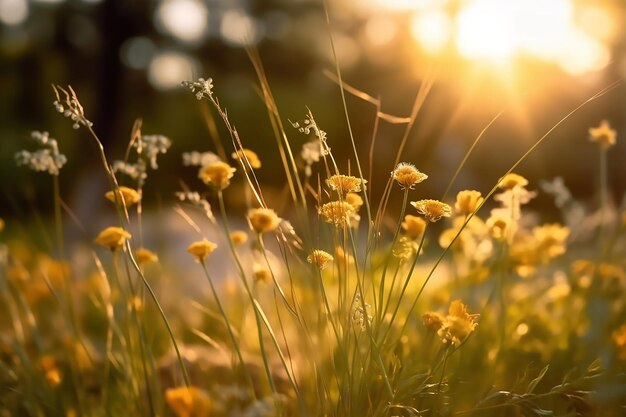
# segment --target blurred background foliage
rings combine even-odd
[[[347,171],[350,154],[347,128],[338,87],[323,71],[335,68],[329,36],[331,32],[345,82],[381,100],[384,113],[408,117],[419,87],[434,78],[434,85],[421,110],[402,159],[414,163],[431,177],[420,189],[424,196],[439,197],[472,141],[497,113],[505,111],[489,130],[462,173],[456,189],[469,188],[487,191],[520,155],[573,108],[607,85],[626,78],[626,2],[619,0],[327,0],[331,24],[327,25],[323,0],[0,0],[0,176],[2,180],[1,215],[6,218],[27,211],[48,212],[52,201],[49,178],[14,166],[13,153],[28,146],[30,130],[50,131],[70,161],[60,175],[65,198],[76,210],[89,213],[92,194],[99,202],[107,181],[98,168],[96,151],[84,130],[73,131],[70,123],[54,111],[51,84],[73,85],[111,160],[122,159],[134,120],[142,117],[144,134],[160,133],[174,140],[171,152],[160,160],[160,172],[147,183],[147,204],[170,198],[182,180],[197,188],[196,171],[182,167],[180,152],[214,150],[200,104],[179,84],[183,80],[213,77],[216,93],[240,133],[245,146],[256,151],[265,165],[258,173],[263,183],[283,186],[274,139],[245,45],[257,48],[296,153],[305,139],[286,120],[302,120],[308,106],[328,136],[330,146]],[[606,118],[618,132],[618,143],[609,154],[609,179],[614,200],[618,205],[626,189],[626,139],[626,86],[623,82],[561,124],[550,139],[517,170],[534,183],[561,175],[579,199],[594,199],[598,173],[595,147],[587,141],[588,129]],[[371,184],[376,195],[388,177],[404,126],[380,123]],[[375,118],[374,106],[348,95],[348,108],[362,158],[366,162]],[[552,204],[547,198],[535,204]]]

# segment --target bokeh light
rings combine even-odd
[[[29,13],[29,5],[27,0],[2,0],[0,3],[0,23],[10,26],[16,26],[24,23],[28,17]]]
[[[182,80],[189,80],[194,79],[199,72],[199,67],[196,61],[186,54],[174,51],[163,51],[155,54],[148,67],[148,78],[152,86],[159,90],[169,90],[179,88]]]
[[[204,39],[207,34],[207,28],[209,12],[204,2],[197,0],[163,0],[159,5],[156,11],[156,21],[159,27],[167,33],[186,43],[196,43]]]

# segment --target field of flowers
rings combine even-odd
[[[309,110],[299,122],[286,121],[278,109],[262,70],[258,64],[259,86],[274,133],[281,165],[265,167],[250,143],[240,136],[219,99],[219,87],[210,78],[182,82],[198,100],[212,107],[209,116],[226,134],[182,155],[181,170],[197,170],[197,183],[162,192],[172,198],[160,209],[186,229],[185,243],[169,237],[170,224],[143,210],[144,185],[168,173],[158,171],[158,159],[170,150],[170,138],[142,134],[142,122],[135,123],[124,155],[110,156],[72,88],[54,86],[54,106],[99,152],[84,157],[99,164],[109,183],[110,223],[97,234],[89,234],[91,219],[77,217],[58,183],[65,164],[79,163],[63,156],[63,143],[46,132],[32,132],[32,142],[15,156],[17,174],[27,168],[48,176],[53,191],[54,218],[37,229],[47,244],[36,244],[30,227],[0,220],[0,416],[604,416],[626,416],[626,210],[609,199],[607,154],[619,139],[607,120],[588,130],[589,142],[577,144],[598,159],[598,196],[592,208],[580,203],[559,178],[534,184],[525,179],[523,161],[541,143],[560,133],[556,124],[487,190],[458,189],[456,183],[481,134],[454,173],[420,172],[420,161],[402,153],[418,109],[405,121],[379,112],[379,120],[406,125],[394,161],[388,161],[388,179],[380,198],[372,198],[368,175],[374,150],[361,149],[349,135],[351,155],[334,155],[333,142]],[[271,169],[285,184],[282,195],[267,195],[255,172]],[[561,222],[525,206],[540,193],[549,196],[560,213]],[[419,186],[431,176],[453,177],[439,195],[423,195]],[[86,244],[80,245],[65,230],[83,229]],[[572,117],[606,91],[600,91],[563,118]],[[340,75],[337,82],[343,94],[365,94],[343,85]],[[229,207],[233,200],[246,207],[243,211]]]

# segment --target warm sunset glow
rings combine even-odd
[[[445,46],[453,45],[460,56],[472,61],[499,66],[510,66],[516,57],[525,56],[555,63],[564,71],[574,75],[601,69],[607,65],[611,59],[608,44],[614,40],[616,35],[616,24],[609,10],[596,6],[576,5],[573,0],[467,0],[456,10],[447,7],[445,2],[437,3],[424,0],[413,4],[411,10],[414,15],[411,28],[413,37],[426,52],[433,54],[442,52]],[[384,3],[389,10],[396,11],[403,8],[409,11],[408,2],[397,0]]]

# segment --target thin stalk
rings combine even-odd
[[[389,264],[390,260],[393,255],[393,249],[396,243],[401,227],[402,222],[408,201],[409,188],[408,187],[404,189],[403,200],[401,208],[400,214],[394,234],[392,239],[390,252],[388,254],[386,258],[382,273],[380,287],[379,286],[380,313],[378,317],[379,322],[382,321],[383,315],[383,303],[385,287],[386,278],[386,274]],[[393,290],[393,287],[390,289]]]
[[[246,380],[250,386],[253,398],[256,398],[256,394],[254,388],[254,384],[251,376],[245,364],[238,341],[233,331],[233,328],[220,300],[212,279],[209,273],[205,262],[202,260],[201,265],[203,270],[208,281],[214,298],[221,314],[224,320],[232,343],[242,367]]]

